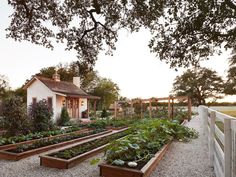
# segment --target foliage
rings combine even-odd
[[[54,130],[39,132],[31,133],[23,135],[19,135],[10,137],[6,137],[0,138],[0,146],[5,145],[17,143],[26,141],[31,140],[38,139],[42,138],[49,137],[62,134],[69,133],[80,130],[80,127],[72,127],[62,130]]]
[[[28,133],[30,130],[30,122],[28,116],[27,118],[26,110],[26,106],[23,102],[23,100],[19,97],[8,97],[10,98],[6,98],[3,102],[3,109],[2,107],[3,115],[3,120],[4,127],[7,131],[7,135],[12,136],[12,135],[23,134]]]
[[[19,41],[23,40],[30,41],[35,44],[44,46],[52,49],[54,41],[67,44],[67,50],[76,50],[80,63],[87,64],[94,66],[95,62],[100,51],[105,49],[107,54],[112,54],[112,51],[116,49],[115,44],[120,30],[126,29],[132,32],[136,32],[143,28],[149,29],[152,35],[149,45],[152,52],[156,53],[159,58],[169,63],[173,67],[187,66],[190,64],[196,65],[202,59],[204,59],[215,52],[220,53],[222,46],[227,49],[235,46],[235,40],[236,36],[235,29],[235,18],[236,5],[234,1],[230,0],[220,1],[205,1],[201,0],[197,1],[190,0],[160,1],[155,0],[131,1],[124,0],[118,1],[95,0],[89,1],[62,1],[58,2],[54,0],[28,1],[21,1],[9,0],[7,3],[13,7],[13,13],[10,17],[12,21],[7,29],[8,33],[7,36]],[[75,24],[74,18],[78,19]]]
[[[8,150],[8,151],[12,152],[19,153],[43,147],[59,143],[76,139],[87,136],[98,133],[104,131],[105,130],[98,130],[94,130],[87,132],[77,134],[73,133],[70,134],[66,136],[60,137],[55,137],[55,138],[39,140],[31,144],[18,145],[16,148]]]
[[[39,131],[37,132],[44,131],[50,130],[54,128],[52,120],[53,112],[49,107],[48,108],[47,101],[44,99],[34,104],[32,103],[29,108],[29,114],[32,121],[32,123],[34,131]]]
[[[0,76],[0,100],[3,98],[5,98],[8,90],[9,90],[9,83],[7,78],[5,77],[7,76],[1,75]]]
[[[71,148],[65,149],[51,154],[49,155],[58,158],[66,159],[70,159],[74,157],[79,155],[97,148],[106,144],[112,141],[113,140],[115,140],[125,136],[130,132],[128,131],[123,131],[125,132],[121,132],[110,135],[93,140],[79,145]]]
[[[36,75],[45,77],[49,78],[53,78],[52,77],[55,72],[56,67],[62,81],[67,81],[71,82],[73,81],[73,77],[78,76],[80,77],[81,81],[81,88],[85,90],[87,92],[91,92],[95,86],[96,86],[100,79],[100,78],[97,73],[97,71],[94,71],[90,69],[83,67],[82,65],[82,68],[78,62],[72,62],[69,64],[61,64],[61,63],[56,66],[52,66],[44,68],[41,69],[39,73],[36,74]]]
[[[102,97],[101,98],[100,103],[104,109],[108,109],[111,104],[114,103],[115,99],[116,101],[119,93],[119,89],[118,85],[113,82],[112,80],[103,78],[103,79],[100,80],[98,84],[91,93],[92,94],[96,96]]]
[[[67,124],[70,120],[69,114],[66,108],[67,107],[63,107],[61,111],[61,115],[59,120],[58,123],[61,127],[62,126],[66,125],[66,122]]]
[[[224,83],[221,77],[217,75],[218,74],[214,71],[206,68],[198,68],[194,69],[189,69],[180,76],[177,76],[173,84],[173,89],[174,93],[178,96],[190,96],[191,99],[193,104],[196,105],[206,104],[206,99],[212,98],[213,99],[222,98],[221,92],[222,93],[223,93]]]
[[[225,88],[224,93],[229,95],[233,95],[236,94],[236,87],[235,89],[236,81],[236,47],[235,45],[234,50],[232,50],[232,54],[229,60],[230,64],[228,71],[226,85],[225,83]]]
[[[108,117],[108,113],[107,113],[106,109],[103,109],[101,114],[101,118],[107,118]]]
[[[156,152],[162,148],[162,146],[171,140],[188,141],[192,138],[197,138],[199,134],[192,129],[182,126],[181,125],[164,120],[153,120],[149,119],[141,121],[143,122],[133,125],[132,133],[123,138],[110,143],[106,150],[105,155],[106,162],[109,164],[117,165],[117,163],[122,161],[125,163],[118,163],[122,166],[126,165],[130,162],[142,163],[144,162],[146,163]]]

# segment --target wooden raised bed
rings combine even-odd
[[[46,167],[62,169],[68,169],[75,166],[76,165],[89,158],[103,151],[107,145],[107,144],[102,146],[87,152],[80,155],[72,158],[68,160],[64,159],[57,158],[50,156],[40,156],[40,165]]]
[[[46,167],[56,168],[61,169],[68,169],[75,166],[75,165],[80,163],[85,160],[103,151],[108,144],[106,144],[90,151],[86,152],[82,154],[67,160],[68,159],[63,159],[57,158],[47,155],[40,156],[40,165]],[[128,129],[129,128],[124,128],[124,129],[117,131],[111,134],[108,135],[110,135],[118,133]],[[76,146],[78,146],[77,144]]]
[[[148,177],[160,162],[163,157],[168,149],[171,143],[170,141],[168,144],[164,145],[162,149],[157,152],[154,157],[150,159],[146,165],[141,168],[143,169],[139,170],[130,168],[116,166],[105,164],[101,164],[99,165],[100,169],[100,176],[105,177]]]
[[[106,134],[107,134],[113,131],[112,130],[109,130],[102,132],[95,134],[94,134],[79,138],[67,141],[56,144],[51,145],[34,149],[20,153],[15,153],[4,150],[1,150],[0,153],[0,159],[11,160],[17,161],[24,158],[37,154],[48,151],[52,149],[58,148],[75,143],[92,138]],[[11,149],[6,149],[8,150],[13,149],[15,148],[9,148]]]
[[[17,143],[4,145],[0,146],[0,150],[3,150],[16,148],[16,146],[26,144],[31,144],[39,140],[43,140],[50,139],[58,137],[63,137],[73,133],[76,134],[88,132],[90,130],[92,130],[87,128],[85,129],[84,129],[72,132],[61,134],[60,134],[53,136],[41,138],[34,139],[32,140],[24,141]]]

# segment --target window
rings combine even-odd
[[[37,99],[38,98],[34,97],[32,99],[32,105],[36,105],[37,101]]]
[[[48,97],[47,101],[49,109],[52,111],[52,97]]]

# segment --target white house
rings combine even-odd
[[[80,77],[73,77],[73,83],[71,82],[60,81],[60,75],[56,72],[51,79],[43,77],[37,76],[33,77],[24,87],[24,89],[27,89],[27,106],[33,104],[42,99],[46,99],[49,107],[53,110],[53,120],[55,121],[59,118],[61,113],[61,109],[62,109],[64,105],[67,109],[71,118],[72,119],[89,118],[89,100],[92,99],[97,100],[101,98],[94,96],[90,95],[83,91],[80,87]],[[87,114],[82,114],[85,110]],[[94,109],[96,105],[96,100],[95,103]]]

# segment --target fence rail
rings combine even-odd
[[[219,112],[215,110],[209,108],[205,106],[199,106],[198,110],[201,121],[202,119],[203,134],[207,137],[209,150],[210,166],[214,168],[214,171],[217,177],[236,177],[236,119],[233,117]]]

